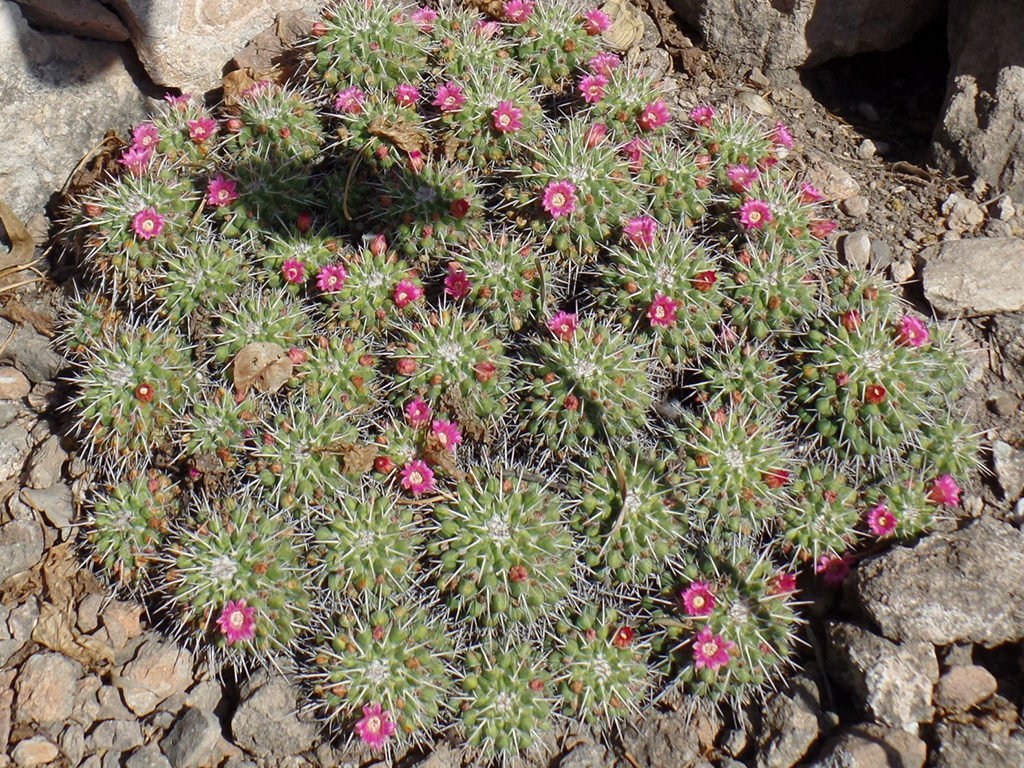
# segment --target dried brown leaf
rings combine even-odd
[[[32,325],[38,333],[52,339],[55,335],[53,326],[54,322],[52,318],[38,311],[28,308],[17,299],[13,298],[6,303],[0,311],[0,315],[12,322],[23,325]]]
[[[416,151],[427,154],[430,148],[429,134],[408,121],[400,120],[393,122],[389,122],[379,115],[372,119],[367,128],[368,133],[386,139],[404,152],[409,153]]]
[[[236,390],[244,395],[251,387],[262,393],[276,392],[288,382],[293,374],[294,366],[285,349],[279,345],[271,342],[255,342],[245,346],[238,352],[233,361],[233,379]]]
[[[464,476],[457,464],[454,453],[450,451],[431,433],[426,438],[423,450],[423,455],[427,462],[439,468],[457,480],[462,480]]]
[[[0,255],[0,270],[15,266],[28,264],[32,261],[34,253],[34,243],[31,235],[17,216],[4,202],[0,199],[0,221],[11,244],[11,249],[9,253]]]
[[[88,668],[100,668],[110,665],[114,662],[114,653],[108,644],[97,638],[79,633],[73,625],[74,612],[70,603],[61,607],[45,601],[40,607],[40,614],[31,636],[33,641],[78,661]]]
[[[610,0],[601,8],[611,21],[610,27],[602,33],[603,40],[610,46],[616,49],[624,51],[630,49],[640,41],[644,33],[644,22],[642,12],[626,0]]]
[[[222,77],[223,99],[226,106],[237,106],[242,100],[242,93],[257,83],[256,74],[251,68],[245,67],[230,72]]]

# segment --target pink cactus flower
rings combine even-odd
[[[747,199],[741,206],[739,210],[739,215],[740,223],[748,230],[760,229],[774,220],[770,207],[765,201],[758,199]]]
[[[193,95],[188,93],[177,96],[167,93],[164,97],[165,102],[175,109],[180,112],[185,112],[187,107],[193,99]]]
[[[255,633],[255,607],[247,606],[245,599],[235,602],[227,601],[217,622],[228,646],[251,639]]]
[[[202,144],[216,132],[217,124],[214,119],[207,117],[203,117],[196,120],[191,120],[187,121],[190,139],[197,144]]]
[[[399,281],[394,290],[393,295],[393,300],[396,306],[400,308],[404,308],[413,302],[419,299],[423,296],[423,289],[416,283],[408,279],[404,279]]]
[[[401,486],[416,496],[420,496],[435,489],[434,471],[422,460],[417,459],[408,463],[401,472]]]
[[[621,59],[618,55],[608,52],[598,54],[588,60],[588,68],[592,73],[610,77],[612,72],[621,65]]]
[[[644,157],[647,151],[650,147],[650,141],[641,137],[635,137],[622,146],[620,150],[627,160],[630,168],[633,172],[638,172],[642,170],[644,165]]]
[[[333,264],[322,267],[317,276],[317,285],[318,289],[325,293],[333,293],[341,290],[348,276],[345,267],[341,264]]]
[[[729,653],[735,646],[733,642],[724,640],[721,635],[712,635],[710,627],[704,626],[698,634],[693,645],[693,656],[696,669],[705,668],[712,671],[729,663],[730,658]]]
[[[448,273],[444,281],[445,293],[457,300],[467,297],[471,290],[471,284],[465,271],[457,262],[449,262],[447,269]]]
[[[154,207],[150,206],[135,214],[132,221],[132,227],[136,236],[148,241],[148,240],[161,234],[164,228],[164,217],[157,213]]]
[[[453,81],[450,81],[438,87],[436,96],[432,104],[436,106],[443,112],[449,113],[460,111],[466,100],[462,87]]]
[[[434,420],[431,425],[431,431],[433,436],[441,446],[450,452],[454,452],[455,446],[462,442],[462,437],[457,425],[455,422],[444,420]]]
[[[642,130],[649,132],[667,123],[671,119],[667,106],[663,100],[659,99],[658,100],[647,103],[637,120],[638,124]]]
[[[917,348],[921,347],[930,341],[930,335],[928,329],[921,320],[909,314],[904,316],[900,322],[899,331],[897,342],[902,345]]]
[[[152,159],[154,152],[152,146],[140,147],[142,146],[133,145],[121,155],[118,162],[124,166],[126,170],[134,176],[140,176]]]
[[[367,744],[375,751],[381,751],[397,729],[397,725],[392,719],[390,711],[384,711],[378,702],[362,708],[363,716],[355,725],[355,731],[363,743]]]
[[[599,35],[608,29],[611,24],[611,18],[597,7],[584,13],[583,20],[583,26],[588,35]]]
[[[511,101],[500,101],[497,108],[493,110],[491,115],[493,128],[501,133],[515,132],[522,129],[522,124],[521,120],[523,113],[522,109],[518,108]]]
[[[664,295],[656,292],[654,300],[650,306],[647,315],[652,327],[670,327],[674,325],[677,319],[676,311],[679,305],[679,303]]]
[[[696,107],[690,111],[689,116],[694,123],[702,127],[710,127],[717,114],[713,107],[706,105],[702,105]]]
[[[158,129],[154,123],[143,123],[136,126],[133,131],[133,147],[140,149],[155,149],[159,141]]]
[[[423,426],[429,422],[431,417],[431,410],[428,404],[420,398],[416,397],[408,402],[404,408],[406,419],[410,426],[417,428]]]
[[[566,180],[551,181],[545,189],[542,201],[542,206],[554,219],[569,215],[576,210],[577,197],[575,185]]]
[[[693,617],[710,615],[716,604],[716,599],[707,582],[697,581],[692,583],[680,595],[687,615]]]
[[[949,506],[958,506],[960,503],[960,494],[962,490],[951,475],[945,474],[932,481],[934,482],[927,498],[937,504]]]
[[[399,106],[411,108],[415,106],[420,97],[419,90],[413,85],[404,82],[396,87],[394,97],[396,102]]]
[[[750,187],[756,182],[759,177],[760,173],[756,168],[746,165],[737,164],[729,166],[726,171],[726,175],[732,184],[733,190],[737,192],[744,192],[749,191]]]
[[[608,83],[608,78],[602,74],[590,74],[582,77],[579,83],[579,92],[586,103],[596,103],[600,101],[604,98],[604,88]]]
[[[808,227],[808,232],[817,239],[822,240],[826,239],[837,227],[837,223],[832,220],[827,220],[817,219],[809,222]]]
[[[771,135],[771,139],[776,146],[782,147],[788,150],[793,148],[794,144],[792,135],[786,126],[781,122],[777,122],[775,125]]]
[[[300,284],[305,281],[306,265],[301,260],[293,259],[289,259],[284,262],[282,266],[282,276],[287,283],[294,284]]]
[[[804,204],[811,204],[819,202],[823,199],[823,194],[818,188],[811,184],[804,181],[801,185],[801,191],[798,197],[800,202]]]
[[[630,218],[623,227],[623,231],[632,244],[640,248],[648,249],[653,246],[658,227],[657,223],[652,217],[644,215]]]
[[[497,22],[493,21],[480,19],[477,22],[474,29],[475,33],[480,37],[484,39],[491,39],[498,33],[500,28]]]
[[[357,115],[361,114],[365,98],[363,91],[358,86],[351,86],[338,93],[335,99],[334,106],[335,110],[346,114]]]
[[[603,123],[595,123],[590,126],[587,131],[584,138],[586,149],[592,149],[601,144],[605,140],[607,133],[607,125]]]
[[[428,33],[433,32],[433,26],[439,15],[435,10],[425,7],[420,7],[410,14],[410,19],[418,28],[421,32]]]
[[[867,523],[871,533],[877,537],[882,537],[890,535],[895,529],[896,525],[896,520],[885,504],[879,504],[867,513]]]
[[[222,175],[218,175],[211,179],[208,185],[207,202],[211,205],[217,207],[222,207],[235,201],[238,197],[236,186],[236,182]]]
[[[782,571],[774,576],[769,593],[771,595],[780,595],[792,593],[796,591],[796,576],[788,571]]]
[[[528,0],[510,0],[503,5],[503,16],[505,20],[514,23],[522,23],[526,21],[532,13],[533,9],[533,3]]]
[[[555,336],[562,340],[567,341],[571,339],[578,326],[577,317],[576,313],[568,313],[564,311],[560,311],[547,321],[547,326]]]
[[[843,582],[850,571],[853,561],[851,555],[822,555],[815,565],[815,572],[823,577],[826,584],[832,586],[838,586]]]

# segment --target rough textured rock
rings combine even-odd
[[[153,711],[160,702],[177,692],[184,692],[191,682],[192,657],[188,652],[172,644],[150,639],[139,647],[133,660],[124,666],[121,676],[135,685],[127,685],[123,692],[125,704],[137,715],[146,715]]]
[[[107,720],[97,724],[91,732],[90,739],[92,749],[98,752],[108,751],[125,752],[142,745],[144,740],[141,725],[136,721],[114,720]]]
[[[1017,450],[1003,441],[995,441],[992,446],[993,461],[995,473],[1005,498],[1011,501],[1016,500],[1024,489],[1024,451]]]
[[[922,768],[927,756],[927,747],[924,741],[912,734],[898,729],[889,729],[876,724],[854,726],[843,731],[825,746],[818,761],[807,768]]]
[[[297,703],[297,690],[284,676],[259,673],[242,690],[242,700],[231,721],[232,732],[237,744],[252,754],[261,757],[292,755],[310,749],[316,737],[315,723],[301,722],[295,714]]]
[[[935,689],[933,698],[936,707],[945,712],[965,712],[997,691],[997,680],[986,668],[974,665],[952,666],[940,679]]]
[[[167,735],[161,741],[161,748],[174,768],[196,768],[209,762],[221,733],[219,720],[213,713],[199,709],[189,708],[181,715]]]
[[[61,530],[68,528],[74,515],[74,508],[71,490],[67,484],[59,483],[59,484],[40,490],[29,488],[24,489],[21,494],[21,500],[37,511],[42,513],[51,524]]]
[[[116,15],[97,0],[14,0],[20,5],[25,16],[33,25],[68,33],[80,37],[117,42],[127,41],[129,37],[128,30]]]
[[[32,597],[23,603],[9,610],[4,606],[0,607],[0,616],[6,613],[6,627],[0,625],[0,650],[0,666],[6,665],[9,659],[23,647],[29,640],[39,618],[39,606],[36,598]]]
[[[1024,638],[1024,534],[1009,524],[983,516],[964,530],[930,535],[913,548],[897,547],[879,557],[862,562],[855,571],[851,586],[868,617],[891,639],[948,645],[957,642],[972,642],[992,646]]]
[[[125,763],[125,768],[171,768],[171,764],[161,752],[157,744],[148,744],[134,751]]]
[[[220,86],[223,65],[250,40],[272,24],[278,13],[300,9],[312,13],[319,4],[313,0],[111,0],[111,4],[128,26],[139,57],[153,81],[161,85],[199,93]]]
[[[26,661],[17,678],[16,689],[15,713],[17,718],[23,721],[44,724],[60,723],[69,718],[73,709],[76,684],[82,673],[81,664],[60,654],[51,652],[41,652],[33,655]]]
[[[0,582],[13,575],[26,571],[41,559],[43,548],[43,534],[40,525],[34,521],[14,520],[0,526]]]
[[[30,28],[15,3],[0,4],[0,103],[4,104],[5,119],[0,122],[0,143],[5,149],[0,155],[0,184],[6,202],[24,222],[43,209],[52,192],[60,188],[80,157],[97,144],[109,127],[118,128],[124,136],[130,124],[143,120],[146,114],[146,102],[129,73],[127,64],[133,56],[128,46],[80,40],[66,35],[36,32]]]
[[[603,745],[592,743],[578,745],[558,761],[558,768],[603,768],[607,763],[606,757],[607,750]]]
[[[911,0],[895,5],[878,0],[807,0],[801,3],[790,0],[668,0],[670,4],[687,23],[698,28],[711,47],[737,62],[767,70],[819,64],[833,58],[871,51],[891,50],[909,41],[915,32],[938,14],[945,5],[941,0]]]
[[[78,130],[71,126],[62,128],[46,125],[34,130],[27,136],[6,134],[6,125],[0,121],[0,140],[20,142],[18,146],[0,154],[0,183],[25,184],[27,189],[15,188],[8,204],[13,208],[27,191],[36,196],[33,203],[43,207],[51,193],[62,185],[64,178],[78,161],[80,155],[94,145],[83,146],[71,159],[63,151],[62,142],[74,140]],[[0,338],[11,339],[0,352],[0,360],[8,360],[32,382],[37,384],[51,380],[65,363],[49,340],[30,326],[19,324],[14,325],[0,318]],[[0,66],[0,100],[7,97],[4,66]],[[40,175],[49,167],[56,167],[55,186],[51,186],[47,177]],[[3,55],[3,14],[6,6],[0,6],[0,55]],[[35,143],[40,135],[48,136],[54,147]],[[52,155],[65,158],[64,166],[57,166],[49,160]],[[12,164],[11,157],[17,157],[29,167]],[[75,120],[78,116],[61,113],[64,119]],[[29,145],[38,156],[22,150]],[[51,112],[50,107],[44,104],[38,108]],[[11,93],[9,98],[17,98],[17,94]]]
[[[19,768],[32,768],[46,764],[56,759],[60,752],[59,748],[44,736],[35,736],[17,744],[12,752],[12,757]]]
[[[27,378],[20,371],[10,366],[2,366],[0,369],[0,399],[19,399],[25,397],[29,393],[31,386]]]
[[[761,734],[756,764],[758,768],[789,768],[800,760],[818,737],[820,708],[816,682],[803,676],[796,676],[785,690],[774,694],[764,704]]]
[[[1024,735],[1019,732],[1012,735],[992,731],[968,724],[940,722],[936,727],[935,732],[937,747],[933,752],[931,765],[935,768],[962,768],[967,765],[973,768],[1004,768],[1024,765]]]
[[[659,766],[659,768],[702,768],[709,764],[701,757],[704,751],[700,734],[700,725],[689,720],[683,712],[660,713],[651,711],[639,725],[639,731],[628,729],[623,741],[624,747],[639,765]],[[716,733],[711,733],[707,744],[713,743],[717,730],[712,728]]]
[[[0,429],[0,483],[19,474],[31,448],[31,442],[29,432],[21,423],[14,422]]]
[[[38,489],[48,488],[56,484],[60,478],[62,466],[68,455],[61,445],[60,437],[56,435],[51,435],[37,446],[28,463],[28,484],[31,488]]]
[[[920,255],[925,263],[923,274],[925,296],[939,314],[985,315],[1006,312],[1015,312],[1024,309],[1024,280],[1019,279],[1024,272],[1024,239],[1007,237],[1003,238],[979,238],[950,241],[924,249]]]
[[[897,645],[855,624],[830,622],[827,627],[829,674],[850,691],[876,721],[916,733],[918,723],[931,721],[932,712],[932,688],[940,676],[933,646],[927,643],[911,642]]]
[[[951,69],[942,118],[935,129],[932,151],[935,161],[945,171],[979,177],[994,187],[1019,199],[1024,198],[1024,41],[1019,21],[1024,14],[1024,0],[951,0],[947,27]]]

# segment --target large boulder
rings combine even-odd
[[[935,130],[932,151],[935,162],[945,171],[984,179],[996,190],[1008,193],[1017,200],[1024,199],[1024,35],[1020,26],[1024,13],[1024,0],[950,0],[948,31],[951,72],[942,118]]]
[[[820,64],[831,59],[865,52],[891,50],[908,42],[916,32],[940,13],[945,5],[945,0],[906,0],[896,4],[882,0],[670,0],[670,4],[684,21],[699,29],[709,45],[728,58],[739,63],[768,70]]]

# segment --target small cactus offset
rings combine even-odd
[[[960,505],[961,485],[978,466],[975,437],[951,416],[966,373],[955,346],[937,325],[911,311],[884,280],[833,263],[818,190],[801,180],[787,127],[753,122],[727,107],[678,105],[668,84],[634,71],[603,42],[611,19],[576,0],[513,0],[473,4],[341,0],[329,3],[294,56],[300,65],[287,82],[257,84],[216,107],[177,96],[135,131],[113,167],[68,203],[61,242],[81,274],[64,312],[61,341],[73,366],[66,412],[96,486],[86,495],[87,557],[111,581],[145,598],[216,664],[294,668],[329,738],[396,760],[446,734],[465,743],[468,765],[544,760],[558,723],[612,730],[671,691],[711,703],[756,699],[792,667],[799,633],[798,568],[827,585],[840,582],[859,543],[914,538]]]

